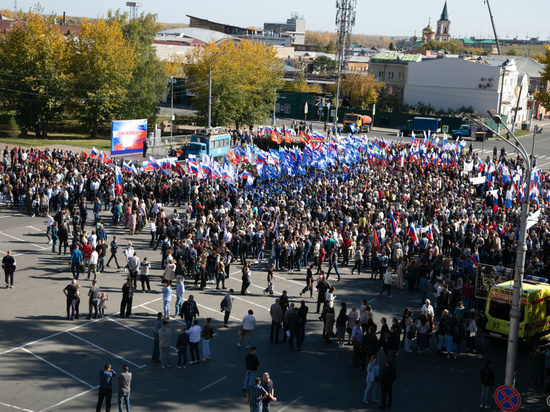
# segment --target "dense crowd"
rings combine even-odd
[[[210,283],[223,290],[232,265],[239,264],[242,274],[241,294],[247,294],[250,283],[250,264],[267,273],[267,293],[274,294],[274,271],[304,271],[305,286],[301,294],[317,295],[317,311],[324,324],[323,339],[353,346],[352,365],[360,365],[368,371],[364,402],[377,398],[373,391],[381,373],[384,397],[395,378],[396,353],[402,348],[411,353],[414,341],[420,354],[435,346],[438,352],[456,358],[465,350],[475,352],[482,347],[486,317],[474,291],[480,263],[510,268],[514,263],[519,223],[520,189],[517,177],[526,168],[521,159],[501,153],[485,160],[460,146],[444,149],[430,143],[417,147],[401,143],[384,143],[384,156],[371,156],[365,150],[357,163],[329,165],[325,170],[307,169],[305,174],[263,180],[252,165],[242,165],[255,178],[252,186],[241,181],[199,180],[192,174],[124,171],[122,186],[116,185],[115,168],[92,156],[48,149],[31,164],[27,150],[5,148],[0,188],[5,204],[30,214],[47,216],[47,230],[54,253],[70,253],[73,276],[77,279],[86,266],[89,277],[103,270],[109,251],[118,267],[127,266],[129,277],[123,291],[121,315],[131,315],[131,297],[141,280],[142,291],[149,290],[149,262],[138,259],[131,245],[119,246],[115,237],[107,238],[106,227],[113,233],[150,237],[149,247],[158,250],[166,289],[164,317],[169,318],[172,287],[176,287],[176,314],[188,320],[187,329],[192,329],[199,310],[190,313],[183,301],[183,278],[201,290]],[[361,305],[335,304],[334,283],[340,280],[342,267],[351,268],[351,274],[380,280],[381,290],[391,296],[392,288],[421,291],[418,307],[405,308],[402,316],[374,323],[373,310],[365,299]],[[540,219],[529,229],[526,273],[548,277],[550,252],[547,199],[549,179],[543,172],[537,171],[537,197],[531,201],[531,212],[540,211]],[[273,315],[273,323],[292,333],[300,351],[307,315],[290,305],[288,303]],[[112,222],[102,222],[101,209],[111,211]],[[382,349],[388,362],[380,369],[377,354]],[[481,184],[472,184],[471,177],[486,176]],[[120,265],[117,256],[120,248],[125,251]],[[231,293],[224,307],[230,313]],[[391,406],[391,396],[382,400]]]

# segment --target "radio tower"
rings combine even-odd
[[[342,71],[346,68],[348,56],[346,49],[350,43],[352,28],[355,23],[356,12],[355,11],[357,0],[336,0],[336,6],[337,10],[336,17],[336,23],[338,34],[338,40],[336,48],[336,55],[338,67],[337,88],[335,106],[334,124],[337,128],[338,122],[339,94],[340,92],[340,83]]]

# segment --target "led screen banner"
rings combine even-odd
[[[138,120],[122,120],[112,121],[112,125],[111,156],[124,155],[137,153],[141,153],[143,150],[143,144],[146,139],[147,129],[147,119],[140,119]]]

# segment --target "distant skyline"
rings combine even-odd
[[[244,0],[209,0],[201,2],[195,2],[176,0],[143,0],[140,12],[157,13],[159,22],[189,24],[187,14],[217,22],[243,27],[253,26],[263,28],[263,22],[285,22],[294,12],[306,18],[306,30],[323,31],[336,31],[335,20],[335,0],[298,1],[294,0],[279,0],[275,2]],[[357,0],[357,16],[353,34],[359,34],[409,37],[415,34],[419,37],[431,18],[431,25],[435,28],[445,2],[441,0],[425,0],[415,3],[403,0],[397,0],[377,3]],[[523,40],[533,37],[538,37],[542,40],[550,40],[550,26],[547,19],[550,14],[550,2],[521,3],[513,0],[491,0],[491,6],[499,38],[506,39],[517,38]],[[448,11],[451,22],[450,32],[452,37],[477,37],[492,38],[493,34],[487,6],[483,0],[447,0]],[[62,0],[17,0],[17,8],[26,11],[39,2],[46,14],[53,12],[60,15],[65,11],[69,16],[104,17],[110,9],[129,10],[125,1],[99,0],[89,2]],[[0,8],[13,10],[15,1],[0,0]]]

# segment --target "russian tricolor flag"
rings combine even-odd
[[[115,166],[115,186],[116,192],[117,194],[121,194],[123,193],[122,182],[122,176],[121,169],[119,166]]]
[[[413,240],[413,244],[414,246],[418,246],[418,236],[417,236],[415,227],[411,224],[407,232],[407,236],[411,237]]]
[[[391,211],[390,216],[390,221],[392,233],[392,236],[396,236],[397,232],[397,227],[395,219],[393,214]]]
[[[92,157],[96,157],[98,154],[98,152],[96,148],[94,147],[93,146],[90,156]]]

